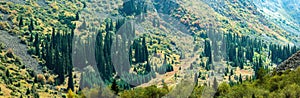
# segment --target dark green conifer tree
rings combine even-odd
[[[30,22],[28,29],[30,32],[31,34],[34,29],[33,19],[31,17]]]
[[[113,90],[116,95],[119,93],[119,88],[117,84],[116,79],[114,79],[112,83],[111,90]]]
[[[19,25],[20,30],[21,28],[24,24],[23,22],[23,18],[24,17],[20,16]]]
[[[35,35],[35,39],[33,45],[34,43],[35,49],[35,55],[39,57],[40,57],[40,49],[39,44],[40,46],[39,34],[37,32]]]
[[[74,87],[73,78],[72,70],[73,69],[69,70],[69,74],[68,83],[68,89],[72,89],[70,90],[74,91]]]

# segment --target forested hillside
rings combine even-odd
[[[264,5],[257,1],[203,0],[104,0],[53,0],[37,1],[33,0],[19,1],[0,1],[0,52],[0,76],[0,97],[25,97],[30,96],[36,98],[42,97],[95,98],[110,98],[119,97],[130,98],[135,97],[142,98],[179,97],[189,97],[194,98],[207,97],[300,97],[296,92],[300,92],[297,75],[300,71],[295,67],[293,71],[283,69],[288,64],[295,64],[286,61],[291,56],[299,50],[298,43],[299,39],[297,35],[299,29],[297,23],[297,14],[289,9],[297,9],[288,2],[282,2],[289,5],[284,7],[291,15],[287,22],[295,22],[288,25],[280,18],[273,18],[264,13]],[[280,63],[281,73],[275,70]]]

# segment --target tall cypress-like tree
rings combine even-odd
[[[104,32],[103,30],[99,30],[97,35],[96,38],[95,52],[96,56],[95,54],[96,58],[95,56],[97,63],[97,67],[100,72],[100,76],[103,77],[105,77],[105,73],[103,73],[105,70],[105,62],[104,57],[105,59],[104,54],[103,42],[104,44],[102,32]]]
[[[55,52],[55,64],[56,62],[55,66],[56,65],[54,69],[58,75],[58,83],[61,84],[64,82],[65,78],[64,73],[65,75],[64,70],[64,65],[62,63],[63,59],[60,52],[59,47],[54,48],[56,49]],[[59,33],[58,35],[60,35]]]
[[[132,59],[133,59],[132,52],[132,47],[134,46],[130,46],[129,53],[129,62],[131,66],[133,64]]]
[[[20,16],[19,25],[20,30],[21,28],[24,24],[23,22],[23,18],[24,17]]]
[[[40,50],[39,43],[40,45],[39,34],[37,32],[35,35],[34,45],[35,47],[35,52],[36,50],[35,55],[39,57],[40,57]]]
[[[110,32],[106,32],[106,35],[104,41],[104,52],[105,60],[106,64],[105,65],[106,69],[105,69],[107,76],[107,78],[111,76],[114,72],[114,70],[111,60],[111,50],[112,40],[112,36],[113,32],[109,31]]]
[[[145,69],[147,73],[151,71],[151,67],[149,63],[149,58],[148,60],[149,55],[147,46],[146,39],[147,38],[143,37],[142,45],[143,49],[143,57],[144,59],[142,60],[147,62],[145,68]]]
[[[76,18],[74,19],[79,20],[80,16],[79,15],[79,10],[76,14]]]
[[[32,34],[31,32],[29,41],[32,42],[34,41],[33,32]]]
[[[113,90],[116,95],[118,94],[119,90],[119,88],[117,84],[116,79],[114,79],[112,83],[111,90]]]
[[[205,56],[208,57],[208,64],[212,64],[212,57],[211,48],[210,41],[209,40],[205,40],[205,47],[204,48]]]
[[[242,79],[242,75],[240,73],[239,79],[239,81],[242,85],[243,80]]]
[[[52,70],[53,68],[52,64],[52,60],[53,56],[50,44],[51,44],[51,41],[49,33],[47,36],[47,40],[45,40],[46,46],[45,44],[46,52],[46,57],[45,58],[46,62],[46,66],[50,69]]]
[[[216,77],[214,77],[213,83],[213,87],[215,91],[216,91],[218,87],[218,83],[216,79]]]
[[[68,85],[68,89],[72,89],[70,90],[74,91],[74,87],[73,78],[72,69],[70,69],[69,72]]]
[[[34,31],[34,28],[33,19],[30,19],[30,23],[28,29],[30,32],[31,34],[33,29]]]

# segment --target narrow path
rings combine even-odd
[[[41,73],[43,72],[39,69],[42,69],[40,65],[39,67],[38,61],[36,59],[32,58],[32,56],[27,53],[27,49],[28,50],[26,45],[20,43],[20,39],[18,37],[11,35],[6,31],[0,30],[0,42],[4,43],[6,45],[6,49],[7,49],[11,48],[14,52],[14,54],[21,58],[23,63],[26,67],[27,69],[31,69],[35,71],[37,73]]]

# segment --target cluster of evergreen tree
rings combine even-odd
[[[134,53],[134,57],[135,61],[134,60],[133,64],[140,63],[144,63],[146,60],[148,64],[148,50],[146,44],[146,38],[144,37],[141,38],[140,38],[134,41],[133,46]]]
[[[223,58],[224,60],[229,61],[229,64],[234,67],[239,67],[243,69],[245,65],[249,65],[245,62],[250,61],[251,64],[255,72],[255,78],[259,78],[257,76],[260,69],[268,70],[267,67],[264,67],[264,61],[261,55],[259,55],[259,57],[254,58],[254,53],[262,54],[266,52],[268,52],[268,53],[267,57],[271,59],[272,63],[278,64],[289,57],[299,49],[295,46],[290,46],[288,45],[284,46],[265,42],[265,41],[248,37],[249,36],[241,36],[237,34],[229,33],[224,33],[213,30],[208,29],[205,35],[206,36],[206,40],[204,42],[204,47],[203,56],[208,57],[208,60],[206,64],[202,63],[201,66],[205,67],[205,69],[209,70],[215,66],[209,66],[209,64],[212,64],[212,61],[219,61]]]
[[[44,39],[41,45],[43,51],[42,52],[42,58],[46,60],[46,65],[50,70],[54,70],[55,73],[58,74],[59,78],[58,84],[60,84],[64,82],[65,76],[63,75],[67,74],[71,74],[73,68],[72,61],[72,44],[74,33],[75,32],[71,29],[72,30],[65,30],[59,31],[61,30],[55,30],[53,27],[53,31],[51,36],[48,34],[46,39]]]
[[[256,39],[252,39],[248,37],[242,36],[243,37],[238,36],[240,35],[234,34],[229,33],[224,36],[227,38],[222,41],[225,42],[226,42],[226,51],[227,55],[226,59],[231,62],[232,62],[231,66],[236,67],[244,68],[245,63],[248,59],[251,62],[253,62],[254,51],[255,52],[261,53],[259,52],[262,50],[263,46],[261,41]]]
[[[149,61],[149,55],[147,46],[146,37],[135,38],[135,29],[133,23],[129,21],[125,21],[124,19],[119,19],[115,21],[116,25],[112,25],[114,24],[112,19],[106,19],[104,23],[106,28],[98,30],[96,37],[95,53],[96,64],[101,78],[109,84],[116,83],[120,89],[128,89],[135,86],[145,83],[151,80],[155,76],[155,72],[151,71],[151,67]],[[137,73],[141,75],[137,75],[134,73],[129,73],[132,68],[136,69],[134,65],[141,65],[143,66],[139,69],[143,69],[143,73]],[[115,90],[117,88],[111,88]]]
[[[115,69],[111,60],[111,47],[113,42],[113,38],[115,33],[114,29],[116,28],[113,25],[113,21],[110,19],[106,19],[105,22],[105,26],[106,24],[105,30],[99,30],[99,31],[96,37],[95,52],[95,57],[97,65],[98,71],[100,72],[100,76],[104,79],[102,80],[110,80],[110,79],[113,75],[115,73]],[[104,33],[106,35],[103,37]]]
[[[201,58],[202,56],[207,57],[208,57],[206,62],[204,65],[203,61],[200,65],[204,67],[205,67],[206,70],[210,70],[214,68],[213,62],[218,62],[225,58],[226,58],[226,45],[225,40],[224,42],[225,37],[222,32],[216,31],[215,29],[209,28],[206,33],[204,33],[205,38],[204,43],[204,50],[200,57]],[[199,35],[200,37],[203,35]]]
[[[170,72],[174,70],[172,65],[171,64],[167,62],[167,55],[163,56],[165,57],[164,60],[163,65],[159,66],[161,67],[155,66],[155,71],[159,73],[160,74],[165,74],[166,72]]]
[[[30,53],[35,55],[40,58],[45,60],[46,61],[45,65],[48,69],[53,70],[54,73],[58,74],[58,78],[57,79],[56,84],[60,84],[64,82],[66,73],[67,74],[71,74],[73,66],[72,63],[72,54],[71,56],[72,50],[72,42],[74,34],[74,29],[66,28],[65,29],[55,28],[52,29],[52,34],[41,34],[38,32],[33,32],[34,28],[34,21],[31,19],[28,30],[30,33],[29,45],[33,46],[35,50],[30,52]],[[20,20],[20,24],[24,24],[21,21],[23,20]],[[74,25],[76,24],[71,24]]]
[[[123,7],[124,8],[120,9],[120,12],[127,16],[136,15],[141,15],[143,13],[147,13],[147,5],[145,0],[127,0],[127,1],[123,3]]]
[[[192,27],[196,27],[197,29],[193,32],[197,32],[201,30],[206,30],[206,32],[201,34],[197,35],[192,32],[191,33],[192,36],[197,37],[203,38],[205,39],[204,46],[204,51],[202,56],[208,57],[206,64],[202,63],[201,62],[201,66],[205,67],[205,69],[209,70],[213,68],[215,66],[211,63],[214,61],[219,61],[222,59],[229,61],[229,64],[234,67],[239,67],[243,70],[244,66],[248,60],[252,63],[253,67],[257,73],[262,68],[264,60],[263,62],[260,56],[258,59],[254,59],[254,53],[262,54],[264,52],[269,52],[268,56],[272,59],[272,63],[278,64],[282,62],[282,61],[286,59],[298,50],[298,48],[294,46],[292,47],[288,45],[284,46],[267,42],[259,39],[253,38],[248,37],[250,36],[242,36],[235,33],[233,34],[231,29],[228,33],[223,33],[213,28],[205,27],[207,28],[202,28],[197,25],[196,26],[183,23],[189,28]],[[159,4],[161,3],[165,3],[158,0],[154,0],[155,4],[155,8],[159,11],[169,7],[163,7]],[[183,14],[187,14],[185,10],[184,8],[183,11],[174,11],[181,15]],[[180,20],[180,17],[174,17],[179,20]],[[179,9],[179,6],[175,7]],[[166,14],[170,14],[172,13],[168,13]],[[166,11],[169,12],[171,11]]]
[[[273,44],[271,45],[269,45],[269,49],[270,49],[269,55],[271,55],[271,59],[274,63],[279,64],[283,61],[287,59],[293,54],[297,52],[298,48],[296,46],[292,46],[288,45],[284,46]]]
[[[58,21],[60,21],[60,23],[67,25],[67,27],[71,29],[75,29],[76,28],[76,24],[73,24],[72,21],[79,20],[79,12],[77,12],[75,17],[71,16],[65,16],[64,13],[65,12],[61,13],[62,14],[58,15]]]
[[[256,61],[253,61],[254,53],[255,52],[260,53],[264,52],[262,51],[263,49],[267,50],[268,54],[268,57],[271,57],[272,62],[276,64],[278,64],[289,57],[293,54],[298,50],[296,46],[291,47],[291,46],[288,45],[284,46],[276,44],[268,43],[264,41],[258,39],[254,39],[246,36],[243,36],[241,37],[235,34],[231,34],[230,33],[226,34],[226,38],[227,36],[226,43],[228,56],[228,60],[234,62],[233,66],[238,66],[241,68],[243,68],[243,66],[246,60],[249,60],[250,62],[257,63],[261,63],[263,62],[259,62],[256,58]]]
[[[151,68],[149,62],[149,55],[147,47],[146,38],[144,37],[140,38],[139,38],[134,41],[132,47],[133,52],[134,50],[134,58],[136,60],[131,63],[134,64],[143,63],[147,62],[146,63],[145,65],[144,63],[145,73],[147,73],[151,71]],[[133,58],[129,58],[129,59],[133,59]]]

